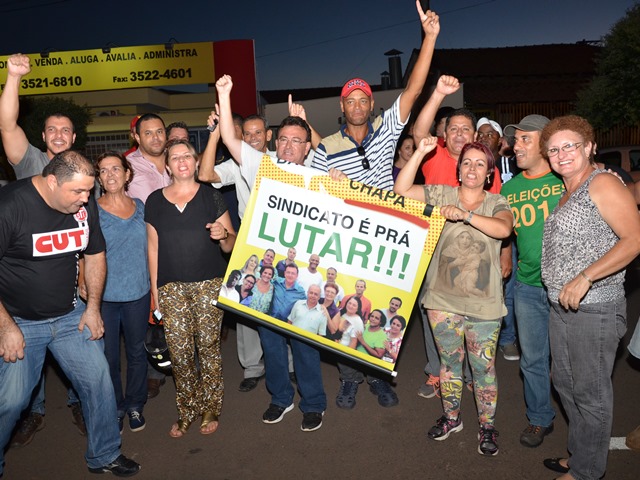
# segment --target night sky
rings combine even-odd
[[[420,32],[414,0],[372,0],[356,2],[337,0],[311,1],[307,0],[267,2],[250,0],[242,2],[209,0],[133,2],[129,0],[94,1],[90,0],[0,0],[0,17],[2,21],[1,56],[17,52],[32,53],[47,50],[80,50],[101,48],[109,43],[119,46],[161,44],[172,38],[180,43],[255,38],[258,81],[260,90],[331,86],[340,85],[350,77],[361,76],[373,83],[379,83],[380,73],[388,68],[385,51],[397,49],[403,52],[402,60],[404,69],[412,48],[420,46]],[[556,43],[574,43],[581,40],[600,40],[635,2],[631,0],[431,0],[431,8],[440,15],[441,30],[436,48],[461,48],[494,47]]]

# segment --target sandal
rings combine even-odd
[[[192,422],[181,420],[179,419],[172,427],[169,434],[174,438],[179,438],[186,434]]]
[[[208,425],[214,422],[219,423],[219,416],[211,412],[204,412],[202,415],[202,419],[200,427],[200,433],[204,435],[213,434],[217,429],[217,425],[216,428],[210,431],[203,431]]]

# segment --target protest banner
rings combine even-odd
[[[218,304],[247,318],[352,358],[375,368],[392,374],[399,346],[428,265],[445,222],[438,208],[351,180],[335,181],[315,170],[266,157],[262,161],[225,276],[227,287],[223,287]],[[318,269],[325,281],[327,268],[335,268],[338,273],[336,283],[343,289],[346,299],[356,294],[356,283],[367,285],[359,303],[370,311],[376,309],[386,312],[392,298],[400,299],[403,305],[393,314],[402,316],[405,324],[397,338],[385,339],[385,349],[396,350],[392,356],[386,351],[382,359],[370,354],[362,346],[354,348],[354,334],[349,322],[339,322],[343,315],[338,313],[333,325],[340,324],[345,333],[331,336],[329,317],[326,328],[311,332],[290,323],[271,316],[273,304],[252,304],[252,298],[240,299],[234,286],[242,283],[238,274],[253,255],[263,264],[266,250],[274,252],[267,257],[275,268],[278,261],[286,257],[291,246],[296,250],[295,263],[300,271],[307,270],[311,254],[318,254],[320,261]],[[258,266],[254,272],[256,279],[260,279]],[[383,328],[389,330],[391,317]],[[366,326],[367,318],[360,318]]]

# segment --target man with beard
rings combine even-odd
[[[19,112],[19,88],[22,77],[30,73],[31,69],[29,56],[20,54],[14,54],[7,61],[7,80],[0,101],[0,129],[2,141],[7,158],[13,167],[18,180],[35,175],[39,175],[55,154],[68,150],[73,144],[76,138],[74,126],[70,118],[60,113],[55,113],[47,117],[44,122],[42,136],[46,146],[46,152],[42,152],[29,142],[24,131],[17,123]]]
[[[135,137],[139,147],[127,157],[135,174],[129,186],[128,194],[133,198],[138,198],[144,202],[153,191],[167,186],[172,182],[165,165],[166,132],[164,122],[157,114],[148,113],[141,116],[137,121]]]

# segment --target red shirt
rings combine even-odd
[[[437,185],[441,184],[455,187],[460,186],[457,176],[457,160],[450,155],[447,149],[438,145],[432,156],[428,157],[428,159],[421,167],[425,180],[425,185]],[[488,191],[496,194],[500,193],[501,185],[500,174],[494,174],[499,170],[495,169],[492,175],[493,181]]]

